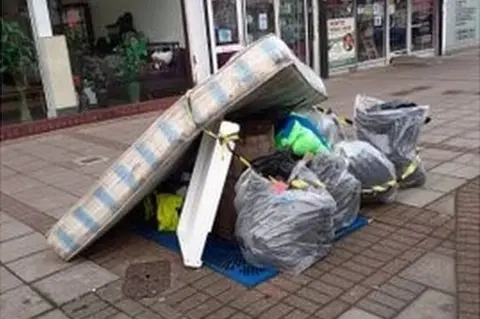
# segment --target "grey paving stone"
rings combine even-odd
[[[0,212],[0,224],[2,224],[8,222],[15,220],[9,216],[9,215],[3,212]]]
[[[429,159],[422,159],[423,164],[425,169],[428,171],[429,171],[435,167],[442,163],[443,162]]]
[[[52,306],[39,295],[26,285],[24,285],[0,295],[0,306],[2,318],[28,319],[32,317],[40,314],[52,308]]]
[[[453,162],[448,162],[435,167],[431,172],[462,178],[471,179],[477,177],[480,173],[480,168],[478,167],[469,166],[464,164]]]
[[[404,189],[399,192],[397,196],[396,201],[400,203],[417,207],[423,207],[441,197],[446,193],[438,191],[417,188],[413,188],[411,189]]]
[[[351,308],[339,317],[337,318],[340,319],[381,319],[381,318],[375,315],[369,313],[363,310],[356,308]]]
[[[405,278],[425,285],[426,286],[448,292],[455,293],[456,288],[455,273],[455,263],[454,258],[435,253],[428,253],[402,272],[400,276]]]
[[[37,233],[33,233],[28,235],[10,240],[5,242],[0,243],[0,259],[3,263],[7,263],[15,260],[30,254],[44,250],[48,248],[45,241],[44,237]]]
[[[462,154],[458,152],[444,150],[435,148],[425,148],[423,149],[422,149],[420,154],[423,159],[429,159],[439,161],[446,161],[452,159]]]
[[[480,167],[480,154],[467,153],[454,159],[452,160],[455,162],[467,165],[468,166]]]
[[[70,301],[91,291],[99,288],[119,278],[116,275],[90,261],[87,261],[61,271],[34,284],[34,287],[50,298],[55,302],[60,305]]]
[[[77,197],[53,187],[47,185],[45,186],[36,188],[26,191],[19,192],[11,196],[16,199],[40,211],[45,212],[51,209],[72,205],[78,200]]]
[[[57,309],[40,316],[35,319],[71,319],[69,318],[59,310]]]
[[[442,144],[458,147],[461,147],[468,148],[472,149],[480,147],[480,140],[476,139],[464,138],[454,137],[456,138],[453,138],[443,142]]]
[[[427,209],[448,215],[453,216],[455,215],[455,195],[453,194],[449,194],[439,199],[427,206],[426,207]]]
[[[456,317],[455,297],[434,290],[428,289],[418,298],[398,315],[396,319],[445,319],[455,319]]]
[[[6,223],[4,223],[0,224],[0,242],[6,241],[29,233],[33,233],[35,231],[26,225],[18,221],[14,220],[11,221]]]
[[[433,190],[444,192],[446,193],[457,188],[466,182],[466,179],[459,178],[430,172],[427,177],[427,181],[423,188]]]
[[[26,282],[31,282],[68,267],[70,267],[78,263],[82,259],[76,259],[75,261],[68,263],[62,260],[51,250],[45,250],[7,264],[7,267]]]
[[[44,213],[54,218],[59,219],[63,217],[70,209],[73,206],[71,205],[66,205],[68,206],[59,207],[51,209],[45,210]]]
[[[24,175],[18,174],[19,175],[12,176],[8,178],[4,179],[0,185],[0,189],[3,193],[11,196],[18,193],[37,188],[41,187],[46,185],[30,177]]]
[[[21,285],[22,285],[22,281],[16,277],[11,273],[4,267],[0,265],[0,293],[2,293],[6,291],[17,287]]]

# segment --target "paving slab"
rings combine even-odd
[[[467,165],[469,166],[480,167],[480,154],[468,153],[466,153],[452,160],[455,162]]]
[[[53,311],[52,311],[40,316],[34,319],[71,319],[68,317],[59,310],[58,309]]]
[[[18,221],[14,220],[11,221],[6,223],[4,223],[0,224],[0,242],[6,241],[17,237],[20,237],[27,234],[32,233],[35,231],[26,225]]]
[[[29,319],[46,311],[53,308],[50,304],[28,286],[24,285],[0,295],[0,306],[2,318],[8,319],[12,318],[19,319]]]
[[[33,233],[27,235],[4,242],[0,243],[0,259],[3,263],[7,263],[15,260],[30,254],[44,250],[48,248],[46,244],[45,238],[38,233]]]
[[[18,193],[45,186],[46,185],[30,177],[20,174],[13,176],[3,179],[0,185],[0,190],[4,193],[8,195],[13,195]]]
[[[72,205],[78,201],[78,198],[60,189],[50,186],[46,185],[44,186],[35,188],[20,192],[12,195],[13,198],[38,210],[44,212],[54,208]]]
[[[7,214],[3,212],[0,212],[0,224],[6,223],[7,222],[14,221],[14,219]]]
[[[76,259],[75,261],[68,263],[62,260],[51,250],[45,250],[7,264],[6,265],[9,269],[26,282],[31,282],[63,269],[70,267],[79,263],[82,259]]]
[[[119,278],[118,276],[92,262],[87,261],[53,274],[53,275],[35,283],[34,287],[43,293],[60,306],[61,305],[87,293],[99,288]]]
[[[425,207],[428,209],[434,211],[451,216],[455,216],[455,195],[453,194],[449,194],[435,201],[427,206]]]
[[[436,167],[432,170],[433,173],[437,173],[466,179],[471,179],[476,177],[480,175],[480,168],[454,162],[448,162],[440,165]]]
[[[453,190],[466,183],[466,179],[459,178],[446,175],[430,172],[428,174],[426,183],[422,188],[438,191],[447,193]]]
[[[398,315],[395,319],[456,319],[455,302],[455,298],[450,295],[430,289],[428,289],[416,300]]]
[[[452,151],[435,148],[425,148],[421,150],[421,157],[428,160],[428,159],[432,160],[441,161],[447,161],[452,159],[461,155],[463,153]]]
[[[339,317],[337,318],[340,319],[380,319],[382,318],[372,314],[371,314],[363,310],[356,308],[352,308],[346,312]]]
[[[446,193],[443,192],[420,188],[412,188],[410,189],[404,189],[400,190],[397,196],[396,201],[397,202],[408,205],[416,207],[423,207],[429,204],[437,199],[441,197]]]
[[[425,285],[434,288],[451,293],[455,293],[455,263],[454,258],[435,253],[428,253],[402,272],[400,276],[405,278]]]
[[[21,280],[16,277],[9,271],[4,267],[0,265],[0,294],[6,291],[17,287],[23,284]]]
[[[476,139],[466,138],[456,137],[454,138],[453,138],[443,142],[443,144],[452,146],[457,147],[463,147],[469,149],[474,149],[480,147],[480,140]]]

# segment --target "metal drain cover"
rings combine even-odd
[[[108,160],[106,157],[98,156],[87,156],[89,157],[84,157],[75,159],[74,162],[79,165],[81,166],[85,166],[92,165],[102,162],[104,162]]]
[[[126,277],[122,289],[125,296],[135,300],[146,298],[153,298],[170,287],[171,279],[171,266],[169,261],[159,261],[155,262],[133,264],[128,267],[126,271]]]

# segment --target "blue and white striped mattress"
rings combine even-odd
[[[188,99],[185,95],[163,113],[158,118],[118,159],[95,184],[52,228],[47,235],[47,242],[62,259],[69,260],[101,236],[124,216],[166,176],[194,139],[200,134],[202,129],[219,120],[229,113],[254,112],[268,108],[274,113],[276,108],[288,108],[319,103],[326,99],[326,93],[322,80],[308,67],[299,61],[285,44],[275,36],[269,35],[252,44],[243,51],[237,54],[217,73],[191,90]],[[191,108],[191,114],[187,110],[187,99]]]

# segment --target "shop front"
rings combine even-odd
[[[273,33],[281,37],[297,56],[304,62],[318,71],[319,46],[317,42],[318,38],[318,19],[317,1],[309,0],[207,0],[208,28],[209,32],[212,64],[215,71],[225,63],[232,55],[241,50],[247,45],[267,34]]]
[[[328,45],[328,63],[329,73],[335,73],[358,68],[386,65],[390,63],[392,58],[402,55],[433,55],[436,47],[438,15],[434,0],[328,0],[326,5]]]

